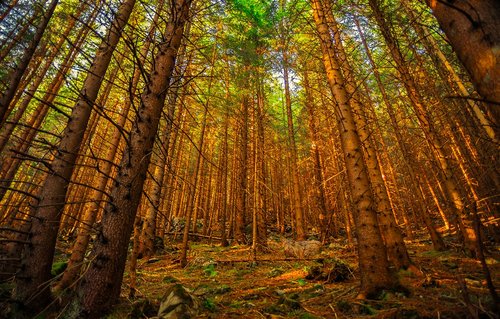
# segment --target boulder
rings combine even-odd
[[[201,303],[197,297],[193,295],[184,287],[180,284],[176,284],[169,287],[162,298],[157,317],[159,319],[185,319],[192,318],[198,315]]]
[[[293,257],[302,259],[305,258],[310,258],[315,256],[319,254],[321,249],[321,242],[315,240],[297,241],[289,240],[285,240],[283,246],[284,244],[284,251],[286,257]]]

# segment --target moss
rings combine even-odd
[[[202,305],[203,307],[211,312],[216,312],[217,310],[217,306],[214,300],[210,298],[206,298],[202,301]]]
[[[61,262],[57,262],[53,263],[51,271],[51,275],[54,276],[56,276],[60,274],[67,268],[68,264],[68,262],[66,261],[59,261]]]

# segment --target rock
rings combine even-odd
[[[321,243],[315,240],[305,241],[299,241],[285,240],[283,245],[285,249],[284,251],[286,257],[293,257],[302,259],[305,258],[310,258],[315,256],[319,254],[321,247]]]
[[[200,302],[198,298],[193,295],[184,287],[180,284],[176,284],[169,287],[162,298],[158,313],[157,318],[162,319],[186,319],[195,317],[198,313],[200,308]]]

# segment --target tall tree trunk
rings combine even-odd
[[[248,208],[247,188],[248,170],[248,139],[249,103],[247,94],[242,97],[241,108],[241,123],[239,129],[240,133],[239,140],[240,144],[239,147],[240,149],[238,171],[239,173],[237,178],[239,185],[237,193],[235,213],[235,225],[234,232],[235,240],[240,244],[244,244],[248,241],[245,236],[246,217]]]
[[[141,196],[148,168],[151,158],[151,154],[171,76],[174,69],[176,56],[183,36],[185,23],[188,19],[191,0],[177,0],[171,5],[169,19],[163,36],[165,40],[159,45],[153,69],[150,73],[150,79],[144,92],[141,97],[141,102],[131,132],[130,141],[125,150],[111,193],[111,198],[104,211],[102,221],[102,227],[95,245],[94,257],[83,279],[78,292],[80,297],[76,301],[77,316],[81,316],[89,318],[98,318],[115,303],[119,295],[124,271],[128,245]]]
[[[35,208],[31,231],[31,248],[26,250],[23,269],[16,278],[16,299],[34,309],[40,309],[48,303],[50,295],[49,284],[51,277],[51,269],[59,225],[69,183],[92,109],[114,51],[120,39],[122,31],[126,25],[136,0],[127,0],[120,7],[115,18],[110,27],[107,35],[101,44],[95,56],[82,88],[73,109],[71,117],[65,129],[56,154],[50,168],[50,173],[45,180],[39,196],[41,201],[33,205]]]
[[[313,175],[314,181],[313,181],[316,205],[319,209],[319,218],[321,233],[321,238],[323,242],[326,239],[327,233],[327,220],[328,214],[325,190],[324,181],[320,156],[320,151],[318,143],[319,141],[318,132],[316,122],[316,113],[315,115],[316,108],[311,92],[311,88],[309,82],[309,72],[305,69],[303,76],[305,95],[305,99],[304,103],[308,113],[308,119],[311,142],[312,142],[311,149],[311,155],[313,158]]]
[[[422,216],[425,214],[429,214],[425,206],[425,199],[418,186],[414,167],[410,161],[412,157],[405,142],[399,125],[396,117],[396,113],[383,84],[378,68],[374,61],[364,35],[357,19],[356,18],[355,22],[366,53],[372,67],[375,78],[383,100],[388,112],[391,123],[395,133],[397,142],[401,151],[403,154],[403,160],[406,168],[410,176],[409,180],[412,192],[417,198],[416,208],[418,216]],[[445,249],[445,245],[439,233],[435,229],[433,225],[425,223],[429,233],[435,250],[441,250]]]
[[[389,260],[398,270],[402,268],[408,268],[411,263],[400,229],[397,227],[392,210],[391,204],[379,164],[377,154],[370,137],[371,133],[368,130],[368,126],[364,109],[361,103],[361,97],[357,89],[352,68],[347,58],[338,27],[330,6],[326,6],[326,17],[333,32],[335,41],[335,49],[345,75],[346,90],[351,98],[350,103],[352,108],[357,129],[363,148],[364,159],[366,164],[373,192],[376,198],[376,207],[381,231],[387,250]],[[322,0],[329,4],[329,0]]]
[[[412,24],[419,37],[422,41],[428,53],[433,57],[433,61],[443,81],[449,84],[452,89],[457,91],[463,97],[467,99],[467,104],[472,110],[474,114],[477,118],[481,126],[493,141],[497,142],[496,135],[491,123],[485,116],[479,107],[478,103],[468,98],[470,95],[461,79],[436,42],[436,41],[430,32],[417,21],[414,13],[410,7],[409,8],[408,0],[401,0],[407,14],[414,21]],[[449,10],[454,10],[450,8]]]
[[[361,284],[360,298],[372,297],[379,293],[381,289],[394,287],[397,281],[389,269],[387,254],[380,231],[374,206],[375,204],[371,189],[366,165],[363,160],[361,149],[361,143],[355,123],[345,82],[336,55],[322,6],[319,0],[311,0],[314,18],[320,39],[323,56],[323,60],[329,85],[337,103],[335,109],[341,142],[354,209],[354,221],[356,225],[358,244],[358,250]]]
[[[400,74],[411,104],[418,119],[421,128],[424,133],[428,143],[432,150],[435,158],[442,172],[448,199],[455,209],[454,212],[459,218],[463,218],[463,214],[464,204],[459,192],[458,186],[448,157],[445,151],[445,145],[442,140],[442,138],[438,133],[426,107],[423,103],[423,99],[420,93],[417,89],[414,79],[411,75],[403,56],[391,31],[388,23],[379,5],[379,0],[369,0],[370,5],[390,52]],[[471,229],[463,219],[464,226],[462,229],[462,234],[468,249],[474,252],[474,246],[475,236]]]
[[[306,240],[306,227],[304,217],[305,219],[304,211],[302,205],[302,193],[300,187],[300,180],[298,164],[297,148],[295,138],[295,133],[293,121],[292,103],[291,102],[289,79],[289,64],[287,51],[283,50],[282,52],[283,62],[283,72],[285,95],[285,103],[287,118],[288,140],[290,163],[291,167],[290,167],[292,179],[292,189],[291,200],[294,214],[297,240]]]
[[[46,77],[47,73],[51,67],[54,60],[57,56],[73,28],[87,6],[85,2],[80,5],[73,17],[69,22],[64,31],[57,42],[54,47],[49,50],[48,58],[45,59],[43,67],[38,72],[34,80],[31,84],[23,99],[17,107],[15,114],[9,120],[0,130],[0,153],[2,152],[19,121],[24,114],[27,108],[42,82]]]
[[[74,44],[66,55],[61,64],[62,66],[57,72],[53,79],[48,86],[48,90],[43,96],[27,122],[23,124],[24,128],[18,143],[13,144],[9,151],[1,163],[0,174],[0,199],[4,197],[5,193],[9,188],[12,181],[22,163],[22,159],[14,155],[25,155],[28,151],[51,106],[65,80],[65,76],[71,68],[90,29],[86,27],[82,27],[78,33]],[[97,14],[97,10],[94,10],[85,22],[86,25],[91,25]],[[9,137],[4,135],[2,138]]]
[[[56,7],[58,3],[58,0],[52,0],[43,14],[42,18],[37,26],[35,33],[29,44],[24,51],[20,60],[17,66],[8,76],[6,82],[8,85],[4,92],[0,96],[0,127],[4,125],[6,114],[15,95],[22,77],[24,74],[39,44]]]
[[[458,57],[468,72],[477,91],[484,98],[496,127],[500,127],[500,84],[498,80],[500,76],[500,53],[497,49],[500,45],[500,7],[496,0],[426,0],[433,13],[449,40]]]

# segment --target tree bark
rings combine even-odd
[[[27,249],[22,270],[16,278],[16,299],[35,309],[42,309],[48,302],[50,298],[50,292],[48,284],[51,278],[51,269],[57,235],[64,205],[67,191],[70,180],[92,109],[114,51],[119,41],[123,30],[128,20],[136,0],[127,0],[120,7],[115,19],[95,56],[72,112],[71,117],[65,129],[54,159],[50,167],[50,173],[45,180],[39,196],[40,201],[34,204],[35,208],[31,231],[31,248]]]
[[[8,75],[6,82],[8,85],[4,92],[3,91],[0,97],[0,127],[4,125],[6,114],[15,95],[22,77],[24,74],[41,40],[49,22],[58,3],[58,0],[52,0],[44,13],[41,20],[37,26],[36,31],[28,46],[23,53],[19,63],[15,69]]]
[[[433,150],[434,157],[441,170],[445,184],[445,187],[448,199],[454,208],[454,213],[461,218],[463,217],[464,204],[461,198],[452,167],[450,166],[449,159],[445,151],[445,145],[442,140],[442,138],[438,133],[426,107],[423,103],[423,99],[420,93],[417,89],[415,81],[410,72],[402,54],[392,33],[381,9],[379,0],[369,0],[369,3],[387,45],[390,53],[402,78],[402,81],[421,128],[431,149]],[[473,252],[474,250],[474,235],[470,227],[464,227],[462,231],[466,246]]]
[[[500,53],[498,49],[500,44],[500,6],[497,0],[426,0],[433,13],[450,42],[458,57],[468,72],[477,91],[484,98],[496,127],[500,127],[500,81]]]
[[[126,147],[116,179],[111,192],[111,197],[104,211],[102,221],[102,229],[99,234],[94,251],[94,257],[83,279],[78,292],[79,297],[75,302],[78,316],[90,318],[98,318],[115,303],[119,295],[124,271],[128,245],[141,196],[148,168],[151,158],[151,153],[172,73],[174,69],[176,56],[184,33],[184,26],[189,16],[189,10],[192,0],[176,0],[170,8],[170,16],[163,37],[166,40],[159,45],[153,69],[150,73],[150,78],[144,92],[141,96],[141,102],[131,131],[130,142]]]
[[[354,221],[356,225],[358,244],[358,250],[361,284],[360,298],[373,297],[382,289],[393,288],[397,281],[389,269],[387,254],[380,231],[374,206],[375,204],[371,189],[366,165],[363,160],[361,144],[350,103],[350,98],[346,89],[345,79],[341,72],[325,17],[324,11],[319,0],[312,0],[313,14],[320,40],[323,54],[323,60],[329,85],[337,103],[335,109],[342,148],[346,165],[348,179],[354,208]]]

